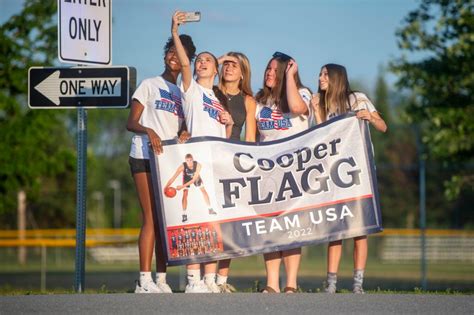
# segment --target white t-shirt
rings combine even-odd
[[[152,128],[162,140],[167,140],[176,138],[181,124],[184,120],[182,105],[181,90],[175,85],[165,80],[160,76],[146,79],[139,85],[132,97],[141,103],[144,107],[139,123],[143,126],[148,128]],[[148,148],[148,136],[145,134],[135,134],[132,138],[130,156],[139,159],[149,159]]]
[[[282,113],[275,104],[265,105],[266,104],[257,103],[256,113],[257,127],[260,134],[260,141],[265,142],[285,138],[306,130],[309,126],[308,115],[297,115],[290,113]],[[310,111],[309,102],[310,104],[311,94],[309,90],[305,88],[300,88],[299,92],[309,111]]]
[[[212,89],[208,89],[202,86],[192,79],[189,87],[186,92],[182,92],[183,98],[183,107],[184,115],[188,131],[192,137],[205,136],[212,136],[226,138],[226,126],[220,122],[219,115],[224,109],[215,95]],[[182,90],[183,90],[183,86],[181,85]]]
[[[354,92],[349,95],[349,99],[350,105],[352,111],[356,111],[364,109],[368,110],[370,112],[376,112],[375,106],[372,103],[364,93],[358,92]],[[328,113],[327,116],[327,120],[328,120],[335,117],[339,115],[340,114],[334,113]]]

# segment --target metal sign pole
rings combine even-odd
[[[420,265],[421,273],[421,285],[422,289],[426,291],[428,286],[427,283],[427,272],[426,249],[426,167],[424,153],[424,149],[421,132],[421,127],[418,125],[416,129],[417,137],[418,156],[419,162],[419,196],[420,218],[420,235],[421,267]]]
[[[85,269],[85,250],[86,216],[86,191],[87,175],[86,171],[87,153],[87,110],[81,107],[77,111],[77,191],[76,214],[76,244],[75,267],[75,292],[80,293],[84,292]]]

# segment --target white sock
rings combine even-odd
[[[140,284],[146,283],[149,282],[153,282],[152,275],[151,277],[151,272],[145,272],[141,271],[140,274],[140,281],[139,279]]]
[[[227,282],[228,277],[227,276],[223,276],[219,274],[217,274],[217,278],[216,283],[217,285],[221,285]]]
[[[359,270],[354,269],[353,278],[353,284],[354,286],[358,286],[362,287],[364,276],[364,269],[357,269]]]
[[[156,282],[159,283],[166,283],[166,274],[167,273],[163,272],[158,273],[157,271],[156,276]]]
[[[216,274],[214,273],[208,273],[204,275],[204,281],[206,284],[210,284],[214,282],[215,283]]]
[[[195,269],[197,270],[191,269],[187,269],[187,279],[189,284],[198,283],[200,280],[200,269]]]

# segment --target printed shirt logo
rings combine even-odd
[[[180,97],[172,93],[162,89],[159,89],[160,95],[160,100],[156,100],[155,103],[156,107],[154,107],[158,110],[163,110],[172,113],[179,118],[184,119],[184,114]]]
[[[203,111],[208,112],[210,118],[214,119],[220,122],[219,112],[220,114],[220,112],[225,111],[224,110],[221,104],[217,101],[213,100],[205,95],[204,93],[203,95]]]
[[[260,130],[287,130],[292,127],[292,125],[289,118],[285,118],[280,110],[276,109],[275,111],[268,107],[264,107],[260,112],[258,122],[258,126]]]

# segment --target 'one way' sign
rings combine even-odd
[[[75,108],[79,107],[90,108],[124,108],[129,105],[130,91],[135,88],[135,69],[126,67],[110,67],[96,68],[92,67],[82,68],[48,68],[34,67],[29,69],[29,87],[28,104],[30,108]]]

